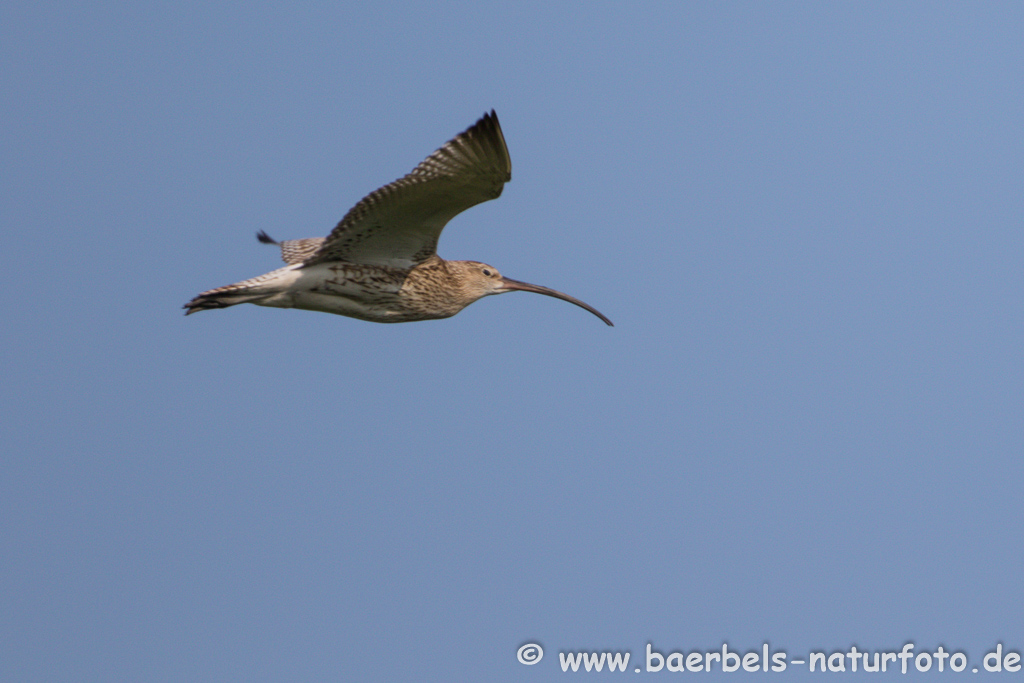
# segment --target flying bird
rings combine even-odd
[[[594,308],[571,296],[549,288],[503,277],[493,266],[474,261],[444,260],[436,254],[436,245],[443,228],[454,216],[477,204],[499,197],[505,183],[511,179],[511,161],[497,116],[493,110],[432,154],[405,176],[371,193],[355,205],[326,238],[309,238],[278,242],[262,231],[256,235],[260,242],[279,245],[286,267],[244,281],[203,292],[184,305],[187,314],[244,303],[327,312],[374,322],[394,323],[451,317],[481,297],[515,291],[532,292],[558,298],[584,308],[610,326],[614,323]]]

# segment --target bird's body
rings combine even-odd
[[[450,317],[483,296],[519,290],[546,294],[581,306],[611,325],[609,320],[585,303],[555,290],[503,278],[493,267],[474,261],[446,261],[436,254],[436,242],[447,221],[468,207],[499,196],[511,173],[511,162],[497,118],[493,111],[431,155],[406,176],[375,191],[359,202],[327,237],[277,242],[261,231],[259,241],[279,245],[287,266],[254,278],[201,293],[185,305],[188,313],[244,303],[327,312],[374,322],[406,322]]]
[[[459,295],[462,272],[472,262],[443,260],[435,255],[424,263],[407,270],[377,265],[363,265],[344,262],[330,262],[308,266],[293,264],[261,276],[200,295],[212,303],[211,309],[249,302],[271,307],[300,309],[332,313],[374,322],[406,322],[450,317],[476,299]]]

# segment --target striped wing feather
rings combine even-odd
[[[500,196],[504,185],[511,177],[511,162],[496,114],[492,110],[471,127],[451,140],[428,157],[407,175],[371,193],[352,208],[313,254],[304,261],[306,265],[334,261],[409,268],[421,263],[435,253],[438,239],[444,227],[454,216],[475,205]]]
[[[257,233],[257,238],[261,243],[280,246],[282,260],[289,265],[303,262],[315,253],[324,242],[326,238],[308,238],[292,240],[287,240],[279,242],[262,230]]]
[[[302,239],[281,241],[280,246],[284,262],[289,264],[300,263],[308,259],[320,249],[326,238],[306,238]]]

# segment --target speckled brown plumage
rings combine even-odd
[[[496,114],[492,111],[425,159],[407,175],[367,195],[351,209],[328,236],[278,242],[262,231],[257,236],[261,242],[279,245],[285,267],[254,278],[201,293],[185,305],[186,314],[243,303],[328,312],[375,322],[404,322],[450,317],[481,297],[511,291],[529,291],[559,298],[584,308],[611,325],[611,321],[590,306],[556,290],[504,278],[491,266],[476,261],[446,261],[435,254],[438,237],[449,220],[459,213],[479,203],[500,196],[505,182],[511,180],[511,161]]]

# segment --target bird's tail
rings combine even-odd
[[[224,308],[244,303],[251,303],[267,305],[281,305],[267,302],[281,293],[295,276],[289,277],[299,266],[287,266],[287,267],[244,281],[203,292],[184,305],[187,315],[200,311]]]
[[[216,290],[199,294],[183,306],[186,310],[185,316],[200,311],[224,308],[243,303],[256,302],[266,297],[266,294],[245,294],[241,292],[221,292]]]

